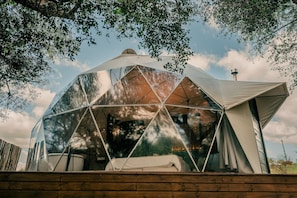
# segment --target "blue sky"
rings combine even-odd
[[[147,54],[146,50],[137,48],[139,41],[136,39],[125,39],[121,41],[116,39],[112,32],[109,38],[102,36],[97,39],[97,44],[93,46],[82,45],[83,46],[75,61],[71,61],[64,59],[56,59],[53,69],[56,71],[55,75],[49,78],[49,82],[44,88],[35,88],[40,92],[40,96],[31,103],[33,104],[22,112],[10,112],[8,120],[0,122],[0,138],[24,148],[28,147],[31,130],[36,122],[40,118],[55,95],[74,79],[76,75],[120,55],[123,50],[127,48],[132,48],[139,54]],[[189,25],[191,41],[190,45],[195,54],[191,59],[189,63],[199,67],[206,71],[218,79],[233,80],[229,70],[236,68],[239,70],[238,80],[249,81],[285,81],[286,79],[280,77],[278,72],[272,70],[266,60],[268,54],[264,54],[263,57],[259,56],[250,57],[248,53],[249,49],[249,45],[238,44],[235,37],[225,37],[219,33],[216,26],[212,24],[193,23]],[[288,157],[295,162],[297,158],[297,124],[296,120],[297,116],[297,92],[296,90],[285,102],[273,119],[264,129],[264,136],[268,157],[275,158],[281,158],[284,154],[281,142],[283,140]]]

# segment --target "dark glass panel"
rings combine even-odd
[[[95,104],[102,105],[113,105],[134,104],[155,104],[160,102],[155,94],[143,76],[139,71],[137,68],[135,68],[132,70],[124,77],[117,83],[97,101]]]
[[[106,165],[107,164],[109,160],[104,148],[104,146],[101,140],[100,135],[95,125],[91,115],[89,111],[87,113],[82,120],[82,121],[70,140],[69,143],[71,149],[71,153],[83,155],[84,157],[84,170],[104,170]]]
[[[139,66],[143,74],[150,84],[151,86],[161,99],[163,101],[164,101],[177,85],[182,77],[181,75],[173,73],[167,71],[163,71],[152,68],[145,67]]]
[[[68,144],[68,142],[79,122],[82,117],[83,113],[85,112],[85,108],[83,109],[82,109],[55,116],[48,117],[44,118],[44,131],[46,143],[46,145],[48,153],[62,153]]]
[[[180,135],[187,146],[193,157],[200,171],[202,170],[205,160],[215,133],[216,128],[219,118],[219,113],[208,110],[195,109],[187,108],[181,108],[170,106],[166,106],[177,128]],[[213,152],[216,152],[217,148],[214,148]]]
[[[96,119],[97,124],[102,135],[109,152],[111,158],[118,157],[127,157],[136,143],[143,133],[145,129],[158,110],[159,107],[156,105],[152,105],[148,106],[136,106],[114,107],[93,107],[93,112]]]
[[[86,97],[82,89],[78,78],[77,78],[65,92],[58,94],[61,96],[60,97],[54,105],[50,108],[48,110],[45,114],[45,115],[56,114],[67,111],[75,109],[86,106],[88,104],[87,101]]]
[[[269,168],[269,164],[267,158],[264,142],[261,126],[259,119],[256,102],[255,100],[250,100],[252,101],[249,101],[250,110],[252,114],[252,118],[253,124],[256,140],[259,156],[262,173],[268,173],[270,172]]]
[[[146,130],[144,135],[140,142],[137,146],[132,155],[132,157],[150,156],[163,155],[169,155],[173,154],[179,156],[185,163],[185,170],[189,171],[195,169],[194,165],[189,156],[182,141],[181,135],[177,132],[175,127],[170,117],[164,109],[162,109]]]
[[[182,81],[177,87],[166,101],[166,104],[179,105],[193,107],[201,107],[211,109],[219,109],[219,108],[205,93],[188,78],[187,77],[182,80]]]

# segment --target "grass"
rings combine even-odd
[[[285,165],[274,166],[270,166],[271,172],[273,174],[297,174],[297,164],[295,163],[289,165],[283,166]]]

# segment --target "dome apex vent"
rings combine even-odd
[[[136,54],[135,50],[128,48],[126,49],[121,53],[122,55],[125,54],[135,54],[136,56],[137,52]]]

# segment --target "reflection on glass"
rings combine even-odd
[[[55,114],[70,110],[71,110],[82,107],[87,105],[87,101],[84,92],[83,92],[79,81],[78,78],[77,78],[67,90],[60,98],[52,108],[48,111],[47,115],[51,114]]]
[[[129,67],[126,67],[114,69],[109,70],[110,75],[111,77],[112,85],[116,84],[119,80],[120,80],[131,70],[132,70],[133,67],[131,66],[127,66]]]
[[[63,152],[63,151],[67,145],[68,142],[79,122],[82,116],[85,111],[85,109],[81,109],[76,111],[45,118],[44,121],[44,130],[46,142],[47,150],[50,153],[59,153]]]
[[[35,170],[41,158],[50,162],[49,158],[59,156],[64,152],[63,157],[70,154],[83,156],[84,164],[84,170],[104,170],[111,161],[121,160],[122,165],[133,158],[142,159],[158,159],[152,156],[165,157],[173,157],[180,159],[187,168],[183,171],[198,171],[202,169],[213,138],[218,120],[219,108],[205,93],[188,78],[181,75],[142,66],[133,66],[101,71],[94,70],[80,75],[62,92],[58,95],[43,118],[43,122],[33,129],[29,151],[28,166]],[[212,152],[217,152],[216,147],[212,147]]]
[[[112,87],[129,71],[131,70],[131,67],[127,67],[125,68],[113,69],[109,70],[97,71],[93,73],[89,73],[83,74],[79,76],[82,82],[85,92],[86,92],[89,103],[90,103],[94,102],[92,101],[99,98]]]
[[[158,103],[160,102],[148,83],[147,82],[143,76],[139,71],[137,68],[135,68],[132,70],[124,77],[117,83],[96,102],[95,104],[102,105],[114,105],[135,104],[151,104]]]
[[[151,85],[154,90],[158,95],[161,99],[163,101],[167,98],[172,91],[172,90],[176,88],[177,84],[179,83],[182,76],[178,74],[167,72],[169,71],[163,71],[151,68],[139,66],[143,74],[148,81]]]
[[[219,107],[198,87],[188,78],[187,77],[182,80],[182,81],[166,101],[166,104],[179,105],[195,107],[201,107],[211,109],[219,109]]]
[[[81,81],[87,96],[88,102],[90,103],[95,99],[99,97],[105,93],[110,87],[112,87],[110,80],[110,78],[107,71],[101,71],[99,72],[93,73],[89,73],[81,75],[80,76]]]
[[[186,166],[192,170],[194,169],[194,165],[190,159],[188,154],[183,143],[180,135],[172,124],[172,121],[170,117],[164,109],[162,109],[146,130],[144,135],[140,142],[133,153],[131,157],[151,156],[162,155],[168,155],[173,154],[178,156],[182,158]]]
[[[218,119],[217,113],[208,110],[181,108],[166,106],[169,111],[178,131],[180,134],[188,149],[191,153],[193,158],[197,164],[199,170],[202,170],[204,163],[210,147],[212,141],[214,137],[216,127]],[[216,152],[216,149],[213,149],[213,152]],[[184,112],[182,113],[175,113],[177,112]]]
[[[98,131],[97,130],[91,115],[89,111],[87,111],[86,115],[85,115],[76,131],[73,135],[69,141],[69,146],[71,149],[71,153],[74,154],[78,154],[83,156],[84,158],[84,170],[103,170],[108,162],[109,161],[107,156],[102,142]]]
[[[136,143],[143,133],[145,129],[158,110],[159,107],[155,105],[140,107],[142,106],[110,107],[106,107],[102,108],[98,107],[94,108],[93,113],[100,131],[107,146],[111,158],[116,157],[127,157]]]
[[[44,154],[44,137],[43,126],[41,120],[39,120],[39,121],[34,127],[31,134],[30,144],[29,146],[27,160],[26,165],[26,169],[32,171],[37,170],[40,156],[40,149],[41,151],[43,156]],[[41,143],[41,142],[43,142],[42,146]],[[40,147],[43,146],[42,148]]]

